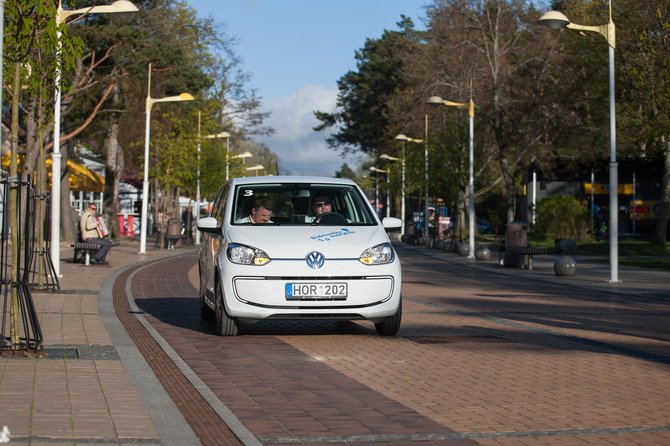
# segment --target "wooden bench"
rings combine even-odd
[[[545,247],[517,246],[519,247],[509,247],[505,249],[505,252],[516,255],[520,255],[524,257],[521,263],[521,268],[523,269],[525,264],[528,263],[528,270],[531,271],[533,270],[533,255],[543,255],[547,253],[547,248]]]
[[[94,242],[90,242],[78,241],[71,244],[74,249],[73,263],[77,263],[83,261],[85,265],[90,265],[90,255],[100,249],[101,245]],[[112,247],[120,246],[120,241],[114,240],[112,242]]]

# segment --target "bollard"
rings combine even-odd
[[[487,247],[481,247],[478,249],[476,249],[475,254],[475,258],[478,260],[490,260],[491,258],[491,252],[489,248]]]
[[[123,214],[119,214],[118,217],[118,221],[120,233],[121,236],[126,236],[126,232],[124,215]]]
[[[560,256],[555,259],[554,264],[554,271],[557,276],[570,276],[575,274],[577,268],[576,261],[572,257],[568,256]]]

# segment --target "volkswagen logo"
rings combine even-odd
[[[313,269],[319,269],[324,265],[325,261],[325,257],[319,252],[313,251],[306,256],[305,260],[308,266]]]

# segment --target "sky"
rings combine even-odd
[[[358,163],[358,156],[341,157],[338,151],[328,147],[325,141],[328,133],[311,130],[318,122],[312,113],[316,110],[334,112],[337,94],[337,80],[348,71],[356,68],[355,51],[363,47],[367,38],[378,39],[385,30],[396,30],[402,14],[410,17],[419,29],[423,28],[424,6],[429,0],[187,0],[200,17],[210,17],[223,26],[227,34],[238,39],[235,48],[242,61],[242,69],[252,75],[247,87],[256,89],[262,101],[262,109],[272,113],[265,123],[276,130],[271,137],[256,137],[278,155],[281,170],[297,175],[318,175],[333,176],[345,162],[354,169]]]

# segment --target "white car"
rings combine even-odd
[[[204,233],[199,260],[200,284],[199,288],[201,316],[206,319],[216,318],[216,334],[226,336],[237,335],[239,319],[312,319],[371,320],[379,334],[391,336],[398,332],[401,321],[401,265],[385,230],[400,230],[401,219],[387,217],[381,222],[362,190],[350,179],[298,176],[268,176],[230,179],[218,192],[209,216],[198,220],[197,228]],[[268,210],[252,208],[268,200],[272,209],[269,223],[255,223],[250,217],[255,212],[269,214]],[[323,205],[328,200],[331,211],[318,216],[311,210]],[[315,197],[320,197],[318,205],[313,205]]]

